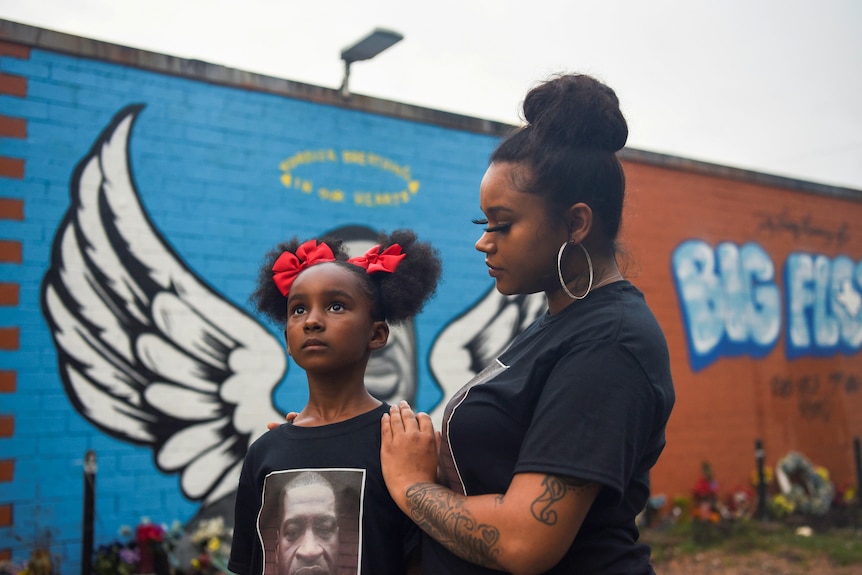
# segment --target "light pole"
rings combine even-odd
[[[344,62],[345,66],[344,76],[341,88],[341,93],[344,98],[349,98],[349,91],[348,86],[350,71],[350,67],[353,62],[371,59],[380,53],[393,45],[403,39],[402,35],[394,31],[377,28],[365,37],[352,45],[342,50],[341,54],[341,58]]]

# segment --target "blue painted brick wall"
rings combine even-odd
[[[145,104],[129,138],[131,170],[143,207],[171,249],[216,292],[254,317],[247,301],[261,256],[273,245],[292,236],[310,237],[341,225],[366,224],[381,228],[411,227],[447,254],[442,286],[416,323],[419,378],[418,408],[430,409],[441,397],[427,364],[430,346],[443,327],[472,302],[463,295],[482,293],[491,285],[471,244],[478,232],[468,219],[478,212],[478,185],[496,138],[240,89],[220,86],[34,49],[28,59],[0,56],[0,71],[28,78],[27,98],[0,95],[0,114],[28,120],[26,140],[0,138],[0,155],[26,159],[24,180],[0,180],[0,196],[25,200],[24,222],[0,222],[0,236],[23,242],[23,264],[0,264],[0,280],[20,284],[20,305],[0,310],[2,324],[21,326],[20,350],[0,353],[0,368],[18,373],[18,391],[1,397],[3,413],[15,413],[15,436],[0,440],[2,457],[16,459],[14,481],[0,486],[0,500],[14,505],[14,526],[0,529],[0,548],[12,548],[14,560],[23,561],[36,538],[49,535],[63,572],[75,572],[80,561],[83,457],[88,448],[98,452],[96,543],[114,540],[121,525],[135,525],[143,516],[159,523],[190,519],[200,504],[183,497],[178,476],[158,471],[151,449],[106,434],[77,412],[59,377],[55,347],[38,299],[42,278],[49,265],[55,232],[69,204],[73,171],[114,116],[129,104]],[[350,190],[396,191],[405,184],[398,176],[368,167],[317,164],[297,167],[294,174],[315,181],[315,186],[348,191],[346,201],[337,204],[281,185],[279,164],[300,151],[320,149],[351,150],[373,153],[410,168],[411,177],[420,182],[419,192],[404,205],[367,207],[354,205]],[[273,396],[279,409],[299,408],[305,400],[305,383],[301,371],[293,364]],[[278,329],[263,323],[280,342]]]

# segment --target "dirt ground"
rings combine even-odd
[[[657,575],[862,575],[862,565],[838,566],[832,565],[824,558],[809,560],[789,553],[779,556],[760,551],[737,555],[731,555],[715,549],[689,556],[681,556],[653,564]]]

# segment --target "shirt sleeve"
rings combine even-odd
[[[614,491],[619,499],[627,485],[651,435],[655,406],[655,399],[651,385],[641,366],[626,349],[616,343],[597,341],[569,350],[552,368],[543,386],[520,452],[515,472],[534,472],[558,474],[600,483]]]

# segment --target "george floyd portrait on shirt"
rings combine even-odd
[[[364,469],[302,469],[269,473],[265,480],[262,506],[258,522],[259,532],[266,559],[263,575],[329,575],[358,573]]]

